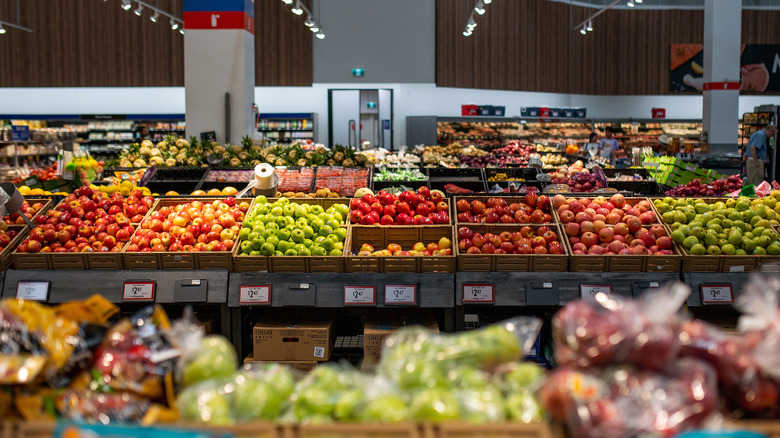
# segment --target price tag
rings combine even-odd
[[[150,281],[130,282],[124,282],[122,301],[153,301],[155,293],[155,282]]]
[[[611,285],[580,285],[581,298],[587,301],[593,301],[595,302],[597,294],[602,293],[606,294],[607,296],[611,296],[612,292],[612,288]]]
[[[416,304],[417,301],[416,296],[417,285],[385,285],[385,304]]]
[[[50,282],[18,282],[17,289],[16,298],[35,301],[47,301]]]
[[[494,303],[494,290],[493,285],[485,284],[463,284],[463,303]]]
[[[644,167],[656,167],[656,168],[660,166],[660,164],[656,162],[643,162],[642,165]]]
[[[649,282],[649,288],[658,288],[660,283],[652,281],[654,282]]]
[[[694,172],[698,169],[697,168],[695,165],[689,164],[685,166],[686,170],[693,172]]]
[[[376,288],[373,286],[345,286],[344,299],[344,305],[376,305]]]
[[[702,284],[700,287],[701,291],[702,299],[703,304],[726,304],[733,303],[733,298],[731,285],[706,285]]]
[[[546,282],[544,283],[542,283],[542,288],[545,289],[551,289],[553,287],[552,283]]]
[[[271,288],[270,285],[254,285],[250,286],[241,286],[240,289],[239,304],[270,304],[270,292]]]

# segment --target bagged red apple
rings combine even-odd
[[[557,363],[562,367],[585,368],[625,363],[647,368],[660,369],[675,359],[681,346],[675,334],[681,318],[678,312],[690,293],[690,289],[682,283],[670,283],[656,290],[647,291],[636,300],[611,296],[601,293],[587,299],[571,302],[553,316],[553,335]]]

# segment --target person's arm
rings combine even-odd
[[[756,162],[758,162],[757,151],[755,146],[751,144],[750,149],[750,157]]]

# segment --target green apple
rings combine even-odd
[[[248,255],[253,249],[253,243],[254,242],[245,240],[241,242],[240,247],[242,254],[246,254]]]
[[[295,217],[298,218],[304,218],[305,220],[306,216],[310,213],[310,206],[307,204],[299,204],[295,209]]]
[[[270,256],[274,254],[276,250],[275,249],[275,245],[272,243],[268,241],[262,245],[261,251],[262,254],[266,256]]]
[[[261,251],[253,250],[254,251],[250,251],[249,255],[252,256],[260,256],[264,255]]]
[[[284,209],[281,205],[277,205],[273,207],[272,206],[270,213],[273,217],[277,217],[285,215],[284,214]]]
[[[304,239],[301,243],[302,243],[305,247],[310,248],[314,245],[314,243],[311,239],[305,238]]]
[[[335,242],[334,245],[334,249],[338,250],[339,251],[343,251],[344,247],[344,243],[342,242]]]
[[[284,253],[288,250],[292,248],[294,244],[292,242],[285,240],[280,240],[278,244],[276,249]]]
[[[306,225],[301,228],[304,234],[307,239],[311,239],[314,235],[315,234],[314,229],[310,226]]]
[[[266,197],[267,196],[261,195],[255,197],[255,203],[258,204],[264,204],[262,205],[268,204],[268,201]]]
[[[323,225],[325,226],[320,227],[318,233],[322,236],[327,236],[333,234],[334,230],[331,226],[327,225]]]
[[[321,238],[323,239],[319,242],[317,242],[318,245],[326,251],[330,251],[334,249],[335,248],[334,243],[332,240],[324,238],[323,236],[318,236],[318,239]],[[316,243],[316,238],[315,241]]]
[[[281,197],[275,201],[275,204],[278,204],[283,206],[289,204],[290,202],[289,198]]]
[[[291,204],[285,204],[283,208],[284,216],[293,217],[295,216],[296,209],[295,205]]]
[[[266,243],[268,243],[272,244],[275,249],[279,242],[279,239],[275,234],[267,236],[266,239]]]
[[[262,246],[266,243],[266,239],[260,235],[256,235],[255,237],[254,235],[251,241],[252,245],[252,249],[257,250],[261,250]]]
[[[310,249],[305,247],[300,251],[299,250],[298,255],[303,256],[311,256],[312,254]]]
[[[293,248],[288,248],[288,249],[284,251],[284,255],[287,256],[297,256],[298,254],[298,252]]]
[[[237,355],[233,346],[224,337],[216,335],[204,336],[199,342],[198,349],[194,352],[192,357],[184,358],[183,378],[182,382],[185,387],[201,381],[211,379],[217,379],[227,377],[234,373],[238,364]]]
[[[335,249],[335,248],[329,252],[328,255],[333,256],[341,256],[343,252],[343,248],[341,249]]]
[[[322,247],[318,245],[313,245],[310,249],[312,255],[315,256],[325,256],[327,255],[327,251]]]
[[[280,229],[276,232],[276,236],[279,240],[280,241],[289,241],[291,237],[291,230],[285,227]]]
[[[292,231],[291,236],[292,241],[297,242],[295,243],[300,243],[304,240],[305,236],[305,235],[303,231],[299,229],[296,229]]]
[[[311,223],[311,227],[316,231],[320,229],[321,227],[325,225],[325,221],[318,217],[309,222]]]
[[[251,229],[246,227],[242,227],[238,233],[238,237],[239,239],[244,241],[248,239],[250,232],[251,234]]]
[[[276,251],[275,249],[273,256],[277,256],[278,257],[286,255],[281,251],[277,249]]]

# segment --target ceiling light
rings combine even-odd
[[[174,30],[175,30],[179,28],[179,25],[172,17],[170,21],[171,29]]]
[[[154,15],[150,17],[150,20],[155,23],[158,21],[159,15],[159,11],[155,11]]]
[[[7,31],[0,23],[0,34],[6,34],[7,32]]]
[[[296,2],[295,7],[291,9],[291,13],[292,12],[297,15],[302,15],[303,11],[303,9],[301,5],[300,0],[296,0]]]
[[[126,10],[126,11],[130,9],[132,5],[131,6],[130,0],[122,0],[122,9]]]
[[[311,32],[316,33],[320,31],[319,27],[315,24],[310,27]]]
[[[325,34],[323,33],[317,33],[316,36],[318,39],[323,39],[325,38]]]
[[[592,20],[588,20],[586,30],[589,32],[593,31],[593,29]]]
[[[479,1],[478,1],[474,9],[475,12],[477,12],[477,14],[482,15],[485,13],[485,8],[484,4],[482,0],[481,0]]]
[[[467,27],[470,29],[472,29],[476,28],[477,24],[475,21],[473,16],[470,16],[470,17],[467,23]]]
[[[184,30],[182,27],[180,30],[179,28],[179,33],[183,35],[184,35]]]
[[[584,24],[582,28],[581,28],[580,32],[582,35],[586,35],[587,34],[587,30],[585,25]]]
[[[483,0],[483,2],[486,6],[487,5],[492,3],[492,0]]]
[[[627,4],[626,4],[629,8],[633,8],[635,5],[633,1],[632,0],[628,0]]]
[[[284,4],[288,5],[292,4],[292,0],[282,0]]]
[[[639,4],[643,3],[643,0],[634,0],[635,3]]]
[[[304,23],[306,27],[311,27],[314,25],[314,21],[312,19],[310,15],[309,15],[305,21]]]
[[[134,14],[138,16],[141,16],[142,14],[143,7],[139,2],[138,8],[134,10]]]

